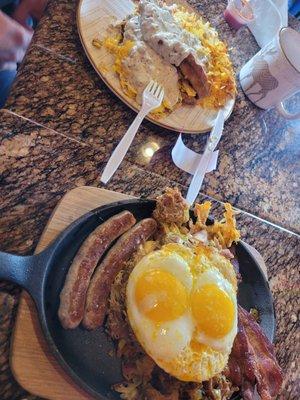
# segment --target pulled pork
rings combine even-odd
[[[189,218],[189,205],[182,196],[178,189],[167,188],[164,194],[160,196],[156,199],[156,207],[153,213],[153,217],[160,223],[182,225],[188,222]]]

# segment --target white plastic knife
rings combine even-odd
[[[220,110],[217,116],[212,130],[209,137],[202,157],[196,170],[192,180],[190,184],[186,198],[187,202],[191,205],[193,204],[201,188],[207,168],[213,153],[219,142],[222,135],[224,124],[224,114],[223,110]]]

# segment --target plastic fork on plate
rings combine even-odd
[[[119,166],[127,152],[137,132],[140,125],[147,114],[154,109],[160,106],[162,102],[164,95],[164,91],[163,87],[156,82],[151,81],[144,90],[143,95],[142,107],[135,119],[113,152],[102,174],[101,178],[101,182],[107,183]]]

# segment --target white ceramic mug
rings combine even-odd
[[[300,111],[294,115],[289,113],[284,109],[283,101],[300,91],[300,33],[288,27],[281,29],[278,35],[264,47],[250,60],[242,67],[239,77],[242,88],[247,97],[257,106],[264,109],[269,109],[275,107],[284,118],[289,119],[296,119],[300,118]]]

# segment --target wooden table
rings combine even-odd
[[[76,0],[51,0],[36,31],[32,44],[22,65],[5,109],[0,112],[0,250],[24,254],[32,253],[50,214],[60,198],[70,189],[82,185],[100,186],[99,177],[111,152],[134,117],[134,113],[121,103],[102,83],[87,61],[80,44],[75,24]],[[220,157],[217,170],[206,176],[199,199],[212,198],[219,213],[218,201],[231,201],[241,212],[238,219],[244,239],[257,248],[266,260],[278,318],[276,349],[280,362],[286,374],[284,390],[281,399],[297,399],[297,394],[296,332],[299,289],[299,244],[300,220],[298,175],[299,177],[300,122],[287,123],[274,110],[266,111],[258,109],[247,100],[240,89],[232,116],[226,124],[224,135],[220,143]],[[145,122],[120,168],[109,184],[109,189],[137,196],[155,197],[166,186],[178,186],[185,193],[191,178],[172,164],[170,153],[178,135]],[[19,289],[4,282],[0,284],[0,398],[4,400],[29,398],[13,380],[8,364],[10,334],[13,327]],[[243,64],[259,50],[247,27],[235,32],[230,29],[221,16],[227,2],[206,0],[199,2],[191,0],[210,20],[227,42],[237,73]],[[202,152],[207,135],[192,136],[184,135],[184,141],[191,149]],[[300,31],[300,22],[291,18],[290,24]],[[290,103],[290,109],[296,108],[299,98]]]

